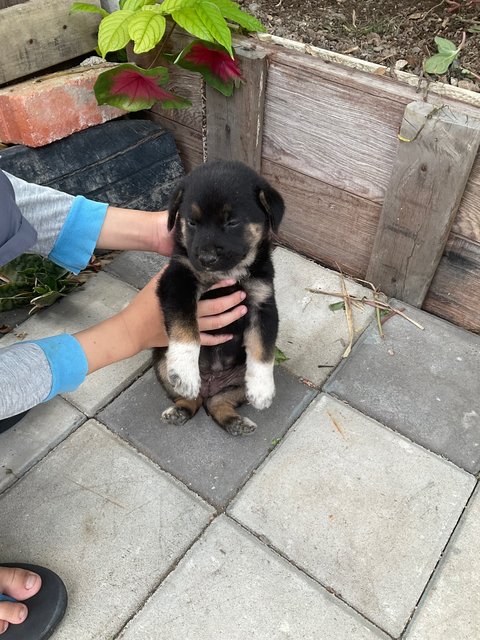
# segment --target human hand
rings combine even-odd
[[[147,284],[121,312],[99,324],[74,335],[80,343],[88,360],[88,374],[110,364],[128,358],[148,348],[168,346],[168,336],[165,328],[164,319],[156,291],[163,270]],[[248,308],[240,303],[245,299],[245,292],[237,291],[232,294],[215,299],[198,301],[197,316],[200,333],[201,344],[205,346],[217,345],[232,339],[232,334],[211,335],[204,332],[227,326],[244,315]],[[236,281],[228,279],[216,284],[212,288],[232,285]]]

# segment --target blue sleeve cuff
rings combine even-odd
[[[75,390],[84,380],[88,371],[88,362],[85,354],[79,342],[72,335],[66,334],[56,336],[32,341],[28,341],[37,345],[43,350],[51,368],[52,376],[52,386],[49,394],[45,401],[49,400],[57,394]]]
[[[108,204],[91,201],[81,196],[77,196],[73,202],[64,224],[48,257],[57,264],[76,274],[86,267],[94,251],[106,214]]]

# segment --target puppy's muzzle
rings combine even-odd
[[[203,250],[199,251],[197,257],[200,264],[206,269],[211,269],[218,263],[219,259],[219,252],[215,249],[211,249],[209,250]]]

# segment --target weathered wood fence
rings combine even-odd
[[[279,240],[309,257],[359,278],[367,278],[386,293],[412,303],[471,330],[480,332],[480,159],[477,152],[480,141],[480,106],[433,92],[417,93],[416,88],[380,74],[351,68],[274,44],[242,39],[237,47],[247,81],[230,102],[210,90],[204,94],[200,78],[176,69],[173,86],[193,101],[193,108],[178,113],[152,109],[152,116],[174,132],[184,163],[188,169],[202,162],[204,158],[235,157],[256,166],[284,194],[287,210]]]

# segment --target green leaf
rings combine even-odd
[[[160,41],[165,33],[166,25],[166,20],[164,16],[151,11],[139,11],[129,20],[128,27],[128,32],[130,37],[134,42],[134,53],[138,54],[147,52],[156,46]]]
[[[103,58],[108,52],[122,49],[131,40],[128,31],[128,23],[134,12],[126,10],[119,10],[110,14],[102,20],[99,26],[98,39],[98,45]]]
[[[333,311],[342,310],[340,309],[345,309],[345,303],[342,301],[338,301],[340,302],[333,303],[329,305],[330,310]]]
[[[215,39],[198,15],[195,7],[189,7],[180,10],[176,10],[171,13],[173,20],[181,27],[194,36],[203,40],[214,42]]]
[[[224,18],[239,25],[248,31],[253,32],[265,32],[266,28],[254,17],[241,10],[238,4],[230,0],[211,0],[220,10]]]
[[[436,36],[434,39],[437,45],[438,53],[443,54],[450,54],[458,52],[456,45],[451,41],[447,39]]]
[[[275,364],[279,364],[290,359],[277,347],[275,347]]]
[[[200,0],[164,0],[159,6],[164,14],[171,14],[176,11],[181,11],[181,10],[190,8],[196,5]]]
[[[136,11],[142,8],[147,5],[152,5],[156,3],[156,0],[125,0],[121,8],[127,10]]]
[[[70,13],[83,12],[88,12],[95,13],[99,14],[103,16],[108,16],[109,14],[105,9],[89,3],[75,2],[70,6]]]
[[[432,74],[441,75],[447,72],[448,69],[457,56],[457,51],[447,54],[443,54],[439,53],[427,59],[424,64],[424,68],[427,73]]]
[[[230,54],[233,58],[232,41],[231,32],[219,8],[212,2],[202,0],[195,8],[197,14],[207,28],[214,39],[217,42],[224,47]]]

